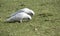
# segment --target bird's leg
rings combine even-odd
[[[22,20],[20,20],[20,23],[22,23]]]

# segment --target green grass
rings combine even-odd
[[[1,16],[0,21],[0,36],[60,36],[60,0],[0,0],[0,18]],[[15,22],[17,23],[4,23],[4,21],[6,18],[7,17],[12,13],[13,13],[18,10],[22,8],[23,8],[26,7],[32,9],[35,13],[35,14],[32,18],[32,20],[28,22],[19,23]],[[25,5],[22,5],[23,4]]]

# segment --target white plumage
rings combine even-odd
[[[24,12],[30,15],[31,16],[33,16],[35,14],[34,11],[28,8],[25,8],[21,9],[14,13],[9,16],[13,16],[17,14],[18,13]]]
[[[18,22],[16,21],[22,22],[24,20],[22,19],[31,20],[32,19],[30,15],[29,15],[24,12],[20,12],[22,13],[18,13],[12,16],[5,21],[8,22]]]

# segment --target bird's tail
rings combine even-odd
[[[9,19],[3,20],[6,22],[11,22],[11,18],[7,18]]]

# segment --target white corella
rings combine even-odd
[[[31,16],[33,16],[35,14],[34,11],[28,8],[24,8],[22,9],[21,9],[10,15],[11,16],[13,16],[17,14],[18,13],[24,12]]]
[[[32,19],[30,15],[29,15],[24,12],[20,12],[22,13],[18,13],[14,15],[7,19],[6,18],[6,22],[21,22],[21,24],[24,19],[29,21],[30,20]]]

